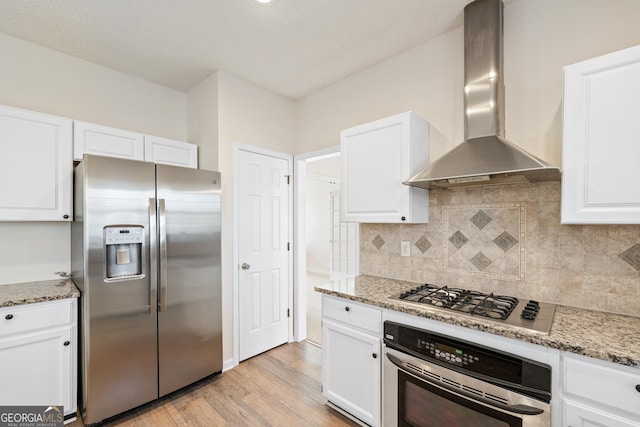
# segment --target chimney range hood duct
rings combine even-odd
[[[502,78],[503,70],[503,7],[502,0],[477,0],[464,7],[464,109],[465,141],[404,184],[429,189],[474,185],[481,185],[560,180],[560,169],[551,165],[519,148],[504,138],[504,87]]]

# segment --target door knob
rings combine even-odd
[[[250,269],[250,265],[246,263],[242,263],[241,267],[243,270],[247,270]]]

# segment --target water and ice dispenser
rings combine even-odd
[[[115,225],[104,227],[104,235],[106,263],[106,281],[128,278],[142,277],[142,250],[144,239],[144,228],[141,226],[129,226]]]

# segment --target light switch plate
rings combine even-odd
[[[405,257],[409,257],[410,255],[410,242],[408,241],[401,241],[401,256]]]

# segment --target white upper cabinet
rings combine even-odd
[[[341,221],[346,222],[373,223],[428,223],[428,190],[409,186],[402,184],[428,165],[429,124],[411,111],[341,131]]]
[[[72,217],[72,120],[0,105],[0,221],[71,221]]]
[[[640,169],[638,162],[640,158],[640,45],[564,67],[563,127],[562,224],[640,224]]]
[[[144,156],[146,161],[151,162],[194,168],[198,168],[198,158],[197,145],[156,136],[144,135]]]
[[[83,154],[89,154],[137,160],[144,160],[144,135],[140,133],[105,126],[86,122],[74,121],[74,140],[73,159],[78,161],[82,160]]]

